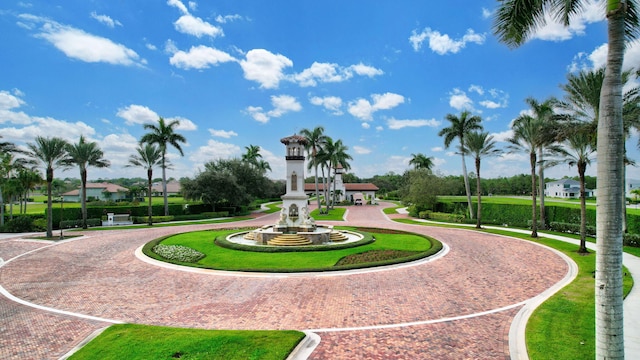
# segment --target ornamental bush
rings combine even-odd
[[[159,244],[153,247],[152,251],[158,255],[164,258],[172,261],[176,261],[188,263],[195,263],[205,257],[206,255],[194,249],[185,246],[179,245],[167,245]]]

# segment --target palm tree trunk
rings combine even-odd
[[[82,223],[82,227],[83,229],[87,229],[87,215],[86,196],[86,192],[87,174],[86,170],[81,170],[81,182],[82,188],[81,201]]]
[[[3,197],[2,193],[2,189],[0,186],[0,227],[4,226],[4,208],[5,206]]]
[[[481,227],[481,185],[480,170],[481,160],[478,156],[475,160],[476,171],[477,177],[476,176],[477,188],[477,209],[476,224],[476,228],[480,229]]]
[[[460,156],[462,157],[463,179],[464,177],[465,188],[468,204],[469,213],[470,215],[470,219],[474,218],[473,214],[473,210],[471,198],[471,193],[468,178],[464,153]]]
[[[47,171],[47,223],[46,238],[53,238],[53,230],[52,207],[52,190],[53,172],[53,168],[48,168]],[[62,221],[62,217],[60,220]]]
[[[164,216],[169,216],[168,200],[167,191],[166,173],[165,158],[163,154],[162,169],[162,183],[163,187],[164,207]]]
[[[147,171],[148,181],[148,188],[147,192],[148,200],[148,225],[151,226],[153,225],[152,218],[153,213],[152,212],[152,172],[153,172],[151,168],[150,167]]]
[[[319,189],[318,172],[318,168],[317,164],[314,163],[315,181],[315,192],[317,200],[317,204],[319,213],[322,213],[322,208],[320,198]],[[315,163],[315,158],[314,161]]]
[[[539,155],[538,157],[540,165],[539,170],[539,185],[538,183],[539,191],[538,193],[540,201],[540,220],[542,230],[546,229],[546,223],[545,204],[544,200],[545,200],[544,188],[545,184],[544,177],[544,167],[543,154],[542,149],[539,149]]]
[[[579,163],[578,167],[580,186],[580,210],[581,214],[580,233],[580,243],[578,253],[588,253],[586,246],[586,203],[585,182],[585,178],[586,164]]]
[[[622,117],[622,88],[621,75],[625,44],[625,29],[626,1],[609,1],[607,5],[614,2],[615,9],[607,8],[609,46],[603,84],[600,97],[600,114],[597,133],[597,168],[598,188],[596,220],[597,218],[595,299],[596,305],[596,359],[624,359],[622,267],[622,221],[621,204],[623,192],[622,183],[624,164],[624,137]]]
[[[531,237],[536,238],[538,237],[537,228],[537,214],[536,193],[537,189],[536,188],[536,176],[535,172],[536,168],[536,155],[535,151],[530,153],[531,178],[532,184],[531,188],[532,202],[532,230]]]

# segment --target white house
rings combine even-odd
[[[545,196],[549,197],[566,198],[580,198],[580,182],[572,179],[561,179],[561,180],[550,182],[545,183]],[[594,197],[594,191],[590,189],[585,189],[586,197]]]
[[[633,190],[640,189],[640,181],[636,180],[628,179],[625,184],[625,193],[627,198],[635,199],[636,195],[632,193]],[[640,196],[637,197],[640,198]]]
[[[334,181],[335,182],[336,196],[338,202],[345,200],[354,201],[357,199],[368,200],[375,202],[376,193],[379,189],[377,186],[371,183],[344,183],[342,178],[343,168],[339,165],[336,169]],[[306,195],[315,195],[315,183],[304,183]],[[322,183],[319,183],[319,190],[323,192],[324,188]],[[333,191],[334,185],[332,182],[330,191]]]
[[[104,182],[100,183],[86,183],[86,195],[87,200],[92,199],[103,200],[111,200],[113,201],[125,199],[129,190],[121,186],[114,184]],[[81,189],[77,189],[63,194],[62,195],[65,202],[80,202],[80,193]]]

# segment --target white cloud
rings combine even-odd
[[[485,19],[489,19],[492,15],[492,14],[491,10],[488,9],[483,7],[482,10],[482,18]]]
[[[304,70],[300,73],[293,76],[294,79],[301,87],[316,86],[318,81],[323,83],[334,82],[341,82],[353,76],[349,73],[341,72],[337,64],[323,63],[314,62],[311,67]]]
[[[233,131],[229,131],[212,129],[208,129],[208,130],[212,136],[217,137],[226,138],[230,138],[234,136],[238,136],[238,134],[237,133]]]
[[[140,105],[132,104],[124,108],[119,109],[115,116],[117,116],[124,119],[127,125],[153,123],[157,122],[159,118],[158,114],[147,107]]]
[[[212,37],[223,36],[224,34],[222,29],[207,22],[201,19],[190,14],[185,14],[180,17],[174,24],[176,30],[183,33],[195,36],[199,38],[206,35]]]
[[[486,36],[483,34],[477,34],[472,29],[468,29],[464,36],[461,39],[457,40],[452,39],[449,35],[438,32],[427,27],[423,31],[419,33],[414,29],[409,39],[415,52],[421,50],[421,48],[424,41],[428,40],[428,44],[430,49],[437,54],[442,55],[449,53],[456,53],[465,47],[467,43],[475,43],[480,45],[484,43]]]
[[[365,147],[359,146],[353,146],[353,150],[357,153],[356,154],[364,155],[369,154],[373,151],[372,150]]]
[[[430,127],[435,127],[439,126],[441,122],[434,119],[426,119],[404,120],[399,120],[392,118],[386,121],[389,129],[396,130],[401,129],[407,127],[412,127],[414,128],[427,126]]]
[[[165,44],[164,51],[168,54],[173,54],[178,52],[179,50],[176,44],[173,40],[169,39],[165,42]]]
[[[495,141],[500,142],[507,142],[513,135],[513,131],[510,129],[508,130],[496,133],[492,133],[491,136],[493,136]]]
[[[113,28],[117,25],[118,26],[122,26],[122,25],[118,20],[114,20],[110,17],[106,15],[102,15],[98,14],[95,11],[90,14],[92,18],[105,25],[111,28]]]
[[[42,23],[42,27],[36,37],[46,40],[59,50],[69,57],[90,63],[103,62],[116,65],[123,65],[127,66],[144,64],[146,61],[140,58],[138,54],[134,51],[121,44],[116,43],[106,38],[87,33],[82,30],[67,26],[45,18],[21,13],[20,18],[33,24],[38,23]]]
[[[241,148],[235,144],[225,143],[210,139],[205,146],[199,147],[193,154],[189,156],[189,160],[193,162],[198,167],[207,162],[220,159],[229,159],[241,155]]]
[[[484,107],[489,109],[493,109],[500,108],[501,106],[501,104],[494,101],[488,100],[483,100],[485,101],[480,101],[479,104]]]
[[[176,120],[180,122],[179,123],[175,128],[177,130],[189,131],[193,131],[197,130],[197,126],[190,120],[186,118],[180,117],[169,117],[171,118],[167,118],[164,120],[168,123]]]
[[[478,94],[478,95],[482,95],[484,94],[484,90],[482,86],[471,84],[468,90],[470,92],[474,92]]]
[[[348,68],[354,71],[357,75],[372,77],[384,74],[385,73],[381,70],[371,66],[365,65],[362,63],[358,63],[360,64],[352,65]]]
[[[232,15],[227,15],[221,16],[223,15],[218,15],[215,19],[216,22],[221,23],[233,22],[234,21],[243,19],[242,15],[234,14]]]
[[[311,67],[306,69],[301,72],[290,77],[290,80],[299,84],[300,86],[305,87],[315,86],[319,83],[329,83],[342,82],[350,79],[355,75],[372,77],[383,74],[383,71],[361,63],[346,67],[342,67],[334,63],[322,63],[314,62]]]
[[[469,98],[465,92],[459,89],[455,88],[450,94],[449,105],[457,110],[461,110],[465,109],[472,110],[473,108],[473,101]]]
[[[444,148],[442,147],[439,146],[431,148],[431,151],[434,152],[440,152],[444,151]]]
[[[318,106],[322,106],[326,109],[330,111],[334,115],[342,115],[343,111],[341,110],[342,104],[342,99],[334,96],[320,97],[315,96],[315,97],[310,98],[310,102],[314,105]]]
[[[281,95],[277,96],[271,96],[271,102],[274,108],[266,113],[262,107],[248,106],[245,111],[257,121],[263,123],[267,123],[272,118],[280,117],[287,113],[300,111],[302,108],[301,104],[294,97],[287,95]]]
[[[175,7],[180,10],[180,12],[184,14],[188,14],[189,12],[186,6],[179,0],[168,0],[167,3],[170,6]]]
[[[245,79],[258,82],[261,88],[272,89],[278,87],[280,81],[284,79],[283,69],[289,67],[293,66],[293,62],[285,56],[278,54],[274,54],[264,49],[253,49],[246,53],[246,59],[239,62],[244,72]]]
[[[375,94],[371,95],[374,103],[370,103],[367,99],[358,99],[349,103],[348,108],[348,112],[352,115],[362,120],[367,121],[372,120],[373,113],[379,110],[387,110],[395,107],[404,102],[404,97],[401,95],[393,93],[387,93],[383,94]]]
[[[216,66],[221,63],[229,62],[237,60],[228,54],[222,51],[202,45],[196,47],[192,47],[189,52],[179,51],[175,52],[170,59],[170,63],[176,67],[188,70],[189,69],[202,69],[209,68],[211,65]]]
[[[29,125],[21,128],[11,127],[2,129],[3,140],[15,142],[32,142],[38,136],[49,137],[53,134],[69,141],[77,141],[80,135],[91,137],[96,133],[94,128],[83,122],[69,122],[48,117],[29,117]]]
[[[189,9],[193,10],[191,11],[196,11],[197,9],[197,3],[194,1],[189,1],[188,3]]]
[[[299,112],[302,108],[301,104],[298,102],[296,98],[288,95],[280,95],[278,96],[271,96],[271,101],[274,108],[273,110],[269,111],[268,115],[271,117],[280,117],[285,114],[289,112]]]
[[[0,110],[8,110],[12,109],[17,108],[25,104],[23,100],[13,95],[9,91],[2,90],[0,93]],[[0,122],[2,122],[1,118]]]
[[[575,35],[583,35],[586,25],[597,22],[605,21],[605,2],[601,0],[597,1],[585,1],[583,9],[577,14],[571,17],[569,27],[565,26],[557,20],[553,18],[551,14],[546,13],[544,17],[544,24],[537,29],[531,34],[530,39],[536,39],[550,41],[562,41],[570,39]]]
[[[362,128],[364,129],[368,129],[372,126],[370,124],[366,122],[362,122],[361,125]]]

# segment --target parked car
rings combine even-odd
[[[354,203],[354,205],[363,205],[362,199],[356,199]]]

